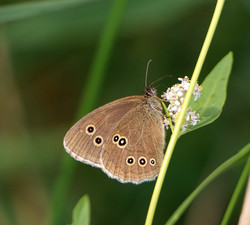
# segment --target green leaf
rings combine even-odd
[[[202,190],[216,178],[220,175],[225,172],[229,169],[248,157],[249,157],[250,153],[250,143],[249,143],[242,149],[236,154],[222,164],[216,169],[205,179],[203,181],[193,192],[189,195],[177,209],[168,220],[165,225],[171,225],[175,224],[188,207],[194,200]]]
[[[191,99],[190,105],[192,109],[199,113],[200,117],[200,122],[195,126],[191,126],[190,129],[182,133],[183,134],[194,130],[209,124],[218,118],[222,111],[226,98],[227,85],[232,66],[233,60],[233,56],[232,52],[229,52],[213,69],[205,79],[201,85],[202,87],[201,97],[196,102]]]
[[[78,202],[73,211],[73,221],[71,225],[89,225],[90,223],[90,201],[88,195],[84,195]]]

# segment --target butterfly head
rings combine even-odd
[[[148,97],[156,96],[157,91],[156,88],[152,87],[154,86],[148,85],[149,86],[145,89],[144,94],[147,98]]]

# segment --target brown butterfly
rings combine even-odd
[[[88,114],[81,119],[69,130],[64,138],[64,146],[66,150],[71,156],[77,160],[90,165],[101,168],[107,175],[123,183],[129,182],[137,184],[146,181],[154,180],[158,174],[163,160],[163,150],[165,143],[165,130],[163,122],[161,99],[156,96],[156,89],[149,85],[146,89],[143,95],[127,97],[116,100],[98,108]]]

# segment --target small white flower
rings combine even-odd
[[[178,98],[179,97],[182,97],[183,95],[183,91],[180,91],[180,89],[177,93]]]
[[[187,91],[189,87],[190,83],[190,81],[186,75],[184,78],[179,78],[177,79],[181,81],[181,84],[185,91]]]
[[[168,130],[169,128],[170,122],[169,124],[169,119],[165,118],[163,122],[166,129]]]
[[[170,109],[171,112],[177,112],[177,106],[175,105],[173,105]]]
[[[197,99],[201,97],[201,89],[203,89],[199,86],[197,85],[199,84],[196,84],[193,92],[194,97],[194,101],[195,101],[199,100]]]
[[[180,106],[182,104],[177,100],[175,102],[174,100],[174,104],[177,106]]]
[[[191,125],[195,126],[199,121],[199,114],[195,114],[195,112],[193,112],[191,116],[191,122],[192,120]]]
[[[189,130],[187,129],[188,125],[189,124],[183,124],[182,126],[182,130],[183,132]]]
[[[184,100],[183,96],[181,99],[180,97],[180,101],[182,104]]]
[[[179,85],[175,84],[171,89],[171,91],[176,93],[177,92],[179,91]]]
[[[178,118],[179,112],[181,111],[181,107],[190,84],[190,81],[186,75],[184,78],[178,78],[178,80],[182,82],[177,84],[176,84],[172,86],[173,87],[167,89],[167,91],[162,93],[162,98],[168,102],[169,104],[167,108],[169,116],[172,121],[173,125],[175,125],[175,123]],[[192,125],[196,125],[199,121],[199,114],[196,114],[196,112],[190,110],[192,109],[188,108],[186,114],[185,121],[182,126],[182,131],[184,131],[188,130],[188,126]],[[194,101],[197,101],[199,97],[200,98],[201,94],[201,90],[202,88],[197,84],[196,83],[193,93],[194,97]],[[164,124],[167,130],[170,127],[169,118],[165,118],[164,120]]]

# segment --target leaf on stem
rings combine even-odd
[[[198,124],[194,126],[189,127],[189,130],[181,133],[182,135],[188,132],[192,131],[209,124],[218,118],[222,111],[226,98],[227,85],[232,66],[233,60],[233,56],[232,52],[229,52],[213,69],[208,75],[205,79],[201,85],[202,89],[201,96],[198,101],[191,100],[190,103],[191,108],[197,112],[200,116],[200,120]]]
[[[73,211],[73,221],[71,225],[89,225],[90,223],[90,201],[88,195],[84,195],[78,202],[75,207]]]

